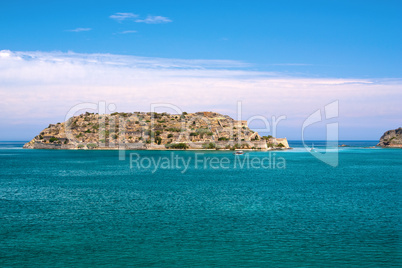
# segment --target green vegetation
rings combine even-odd
[[[173,134],[168,134],[167,138],[172,138],[173,136]]]
[[[286,147],[281,143],[280,143],[276,146],[280,148]]]
[[[185,143],[179,143],[175,144],[169,144],[165,145],[166,148],[175,149],[182,149],[184,150],[188,148],[188,145]]]
[[[269,136],[262,136],[262,139],[267,140],[271,139],[272,138],[274,137],[271,135],[267,135]]]
[[[165,130],[168,130],[166,131],[175,132],[181,132],[181,129],[177,128],[169,128]]]
[[[203,148],[206,149],[215,149],[216,148],[216,144],[212,142],[208,143],[203,144]]]
[[[158,136],[156,137],[155,138],[155,144],[156,142],[159,146],[161,144],[162,140],[162,138]]]
[[[54,137],[51,137],[49,140],[49,142],[53,142],[58,141],[58,138]]]
[[[217,139],[219,140],[217,141],[226,141],[230,140],[226,137],[221,137]]]
[[[93,149],[97,147],[98,147],[98,145],[94,143],[91,143],[87,144],[88,149]]]

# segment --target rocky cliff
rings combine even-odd
[[[160,150],[173,149],[251,149],[261,150],[290,148],[286,139],[279,139],[269,136],[261,136],[249,128],[246,121],[237,121],[226,115],[212,112],[199,112],[190,114],[144,113],[140,112],[130,113],[115,113],[108,115],[101,115],[87,112],[78,116],[73,117],[63,123],[51,124],[38,135],[24,146],[24,148],[41,149],[129,149],[138,150],[156,149]]]
[[[380,139],[379,144],[378,142],[377,146],[385,147],[389,147],[402,148],[402,129],[401,127],[399,128],[394,130],[390,130],[385,132]]]

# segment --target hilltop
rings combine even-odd
[[[115,113],[101,115],[87,112],[80,115],[72,117],[64,123],[51,124],[29,142],[25,144],[23,148],[40,149],[124,149],[144,150],[155,149],[159,150],[174,149],[253,149],[260,150],[289,148],[286,138],[282,139],[269,136],[261,136],[249,128],[246,121],[237,121],[226,115],[212,112],[183,113],[179,114],[134,112],[135,113]]]

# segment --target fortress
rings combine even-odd
[[[51,124],[38,135],[24,146],[24,148],[41,149],[100,149],[157,150],[180,149],[204,149],[233,150],[237,149],[264,150],[289,148],[286,138],[282,139],[266,136],[261,136],[249,128],[246,121],[237,121],[228,116],[213,112],[182,113],[178,114],[133,112],[135,113],[115,113],[108,115],[101,115],[87,112],[78,116],[73,117],[63,123]]]

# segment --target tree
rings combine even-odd
[[[162,140],[162,138],[158,136],[156,138],[155,136],[155,141],[159,146],[161,144]]]
[[[216,144],[212,142],[208,143],[203,144],[203,148],[206,149],[215,149],[216,148]]]
[[[165,146],[166,148],[175,149],[182,149],[184,150],[188,148],[188,145],[185,143],[178,143],[174,144],[166,144]]]

